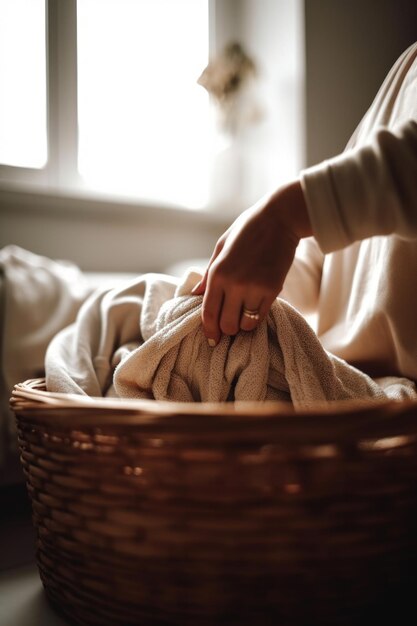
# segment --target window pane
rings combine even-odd
[[[46,102],[46,52],[45,29],[45,0],[0,0],[0,162],[9,165],[40,168],[45,165],[47,158]]]
[[[208,185],[209,104],[206,91],[195,83],[208,60],[208,0],[81,0],[77,4],[78,40],[79,170],[86,183],[94,188],[154,200],[193,206],[203,205],[207,199]]]

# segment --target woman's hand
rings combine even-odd
[[[202,320],[204,331],[210,345],[216,345],[222,333],[234,336],[240,329],[250,331],[266,316],[274,300],[281,290],[288,271],[292,263],[299,238],[311,235],[311,227],[301,186],[298,181],[281,188],[271,196],[241,214],[218,241],[210,260],[202,281],[194,288],[193,295],[203,295]]]

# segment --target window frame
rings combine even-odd
[[[77,0],[45,0],[46,37],[47,161],[45,166],[39,169],[0,164],[0,191],[26,192],[43,195],[47,194],[70,197],[74,209],[83,204],[77,200],[90,199],[97,211],[103,201],[135,213],[141,208],[152,210],[157,206],[172,211],[177,209],[189,211],[187,207],[166,204],[163,200],[148,200],[139,196],[129,197],[96,190],[86,184],[78,172],[78,117],[77,78]],[[250,0],[208,0],[209,20],[209,55],[213,56],[232,40],[240,39],[249,45],[262,35],[257,32],[248,34],[245,29],[253,16],[254,6]],[[234,217],[254,200],[243,193],[236,176],[225,176],[226,193],[218,197],[214,192],[218,187],[214,184],[208,195],[214,194],[206,206],[198,211]],[[291,109],[291,114],[295,111],[297,122],[296,140],[300,141],[300,152],[294,156],[300,162],[297,171],[304,165],[305,121],[303,91],[305,83],[300,83],[295,104]],[[235,171],[239,170],[242,179],[243,166],[236,151],[229,166]],[[277,184],[288,178],[287,174],[277,171]],[[302,0],[297,0],[296,6],[302,11]],[[272,4],[276,0],[267,0]],[[291,129],[291,124],[284,124]],[[291,3],[296,0],[285,0]]]
[[[15,186],[36,186],[62,188],[66,176],[68,181],[76,181],[77,137],[77,83],[76,50],[76,0],[45,0],[46,74],[46,98],[47,162],[43,168],[31,168],[4,164],[0,164],[0,181]]]
[[[46,73],[47,163],[41,168],[34,168],[17,166],[0,163],[0,186],[51,188],[56,192],[77,193],[81,191],[90,196],[100,198],[103,194],[90,190],[84,183],[78,171],[78,116],[77,83],[77,0],[45,0]],[[218,17],[218,0],[209,0],[209,54],[213,51],[215,40],[215,26],[213,16]],[[136,201],[141,202],[140,196]]]

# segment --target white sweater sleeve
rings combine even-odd
[[[314,238],[310,237],[301,240],[298,246],[294,260],[285,280],[280,297],[288,301],[302,313],[307,315],[316,312],[318,305],[323,262],[323,255]]]
[[[301,172],[301,182],[306,200],[314,235],[322,251],[326,253],[340,249],[356,241],[377,235],[397,234],[401,237],[410,239],[417,238],[417,123],[411,119],[394,131],[383,129],[378,130],[370,144],[348,151],[334,158]]]

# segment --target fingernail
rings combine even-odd
[[[192,294],[194,294],[199,289],[201,285],[201,281],[200,281],[192,288],[191,293]]]
[[[215,339],[209,338],[207,339],[209,340],[207,340],[210,347],[214,347],[216,346],[216,342]]]

